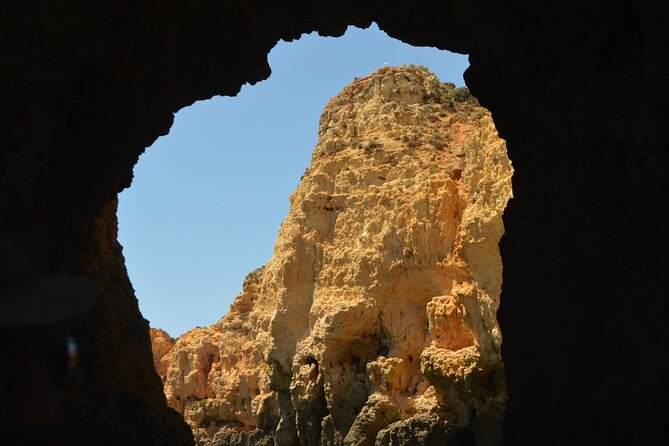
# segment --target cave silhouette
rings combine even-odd
[[[179,110],[167,135],[156,140],[142,155],[134,168],[132,186],[120,193],[118,211],[119,237],[129,275],[143,315],[151,324],[177,336],[196,326],[210,325],[225,314],[249,272],[266,263],[272,255],[279,227],[288,212],[288,199],[308,165],[315,145],[319,119],[325,105],[356,75],[361,76],[376,70],[386,61],[391,65],[414,62],[419,57],[443,81],[462,83],[462,74],[467,65],[466,57],[431,48],[415,48],[388,37],[373,25],[366,30],[351,28],[339,39],[304,34],[298,41],[278,43],[268,55],[273,74],[259,85],[243,87],[236,97],[215,97]],[[197,306],[184,297],[197,295]]]
[[[66,397],[65,418],[73,424],[112,427],[127,432],[139,445],[192,444],[191,433],[175,413],[167,409],[159,380],[152,367],[148,327],[138,310],[116,238],[116,194],[130,183],[132,168],[140,153],[171,126],[174,112],[197,100],[237,93],[244,82],[254,83],[269,76],[266,55],[279,39],[289,40],[311,31],[338,37],[351,25],[366,27],[374,20],[389,35],[412,45],[426,45],[470,55],[470,66],[464,77],[472,93],[491,111],[515,165],[514,197],[505,213],[506,234],[501,244],[505,278],[499,313],[509,397],[504,425],[505,444],[669,444],[666,410],[669,405],[669,337],[666,283],[667,257],[669,133],[666,49],[668,41],[669,6],[648,0],[626,5],[618,2],[558,3],[465,1],[295,2],[161,2],[159,9],[149,2],[14,2],[1,5],[0,48],[4,63],[0,75],[4,104],[1,112],[0,215],[13,240],[40,272],[94,275],[106,290],[94,314],[63,329],[79,338],[84,376]]]

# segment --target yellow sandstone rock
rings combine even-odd
[[[227,315],[211,327],[194,329],[177,340],[173,349],[156,364],[168,364],[164,388],[169,405],[184,415],[200,444],[359,445],[442,444],[455,435],[475,435],[478,444],[497,444],[506,393],[500,352],[501,336],[496,319],[503,268],[497,244],[503,233],[502,213],[511,195],[512,169],[503,140],[498,137],[489,113],[464,89],[443,83],[422,67],[406,66],[397,68],[385,67],[352,83],[328,104],[321,117],[318,142],[311,163],[291,199],[291,209],[279,232],[273,257],[264,267],[251,273]]]
[[[152,348],[154,368],[165,385],[168,365],[169,367],[169,359],[168,354],[174,346],[175,340],[166,331],[155,328],[150,328],[150,335]]]

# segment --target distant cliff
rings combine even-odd
[[[499,304],[502,264],[497,244],[504,231],[501,216],[511,193],[512,168],[489,113],[464,89],[443,83],[422,67],[406,66],[397,68],[386,67],[353,82],[328,104],[321,117],[318,142],[311,163],[291,199],[291,209],[279,232],[273,257],[265,266],[249,274],[229,313],[211,327],[195,329],[180,337],[172,348],[167,335],[153,332],[154,362],[164,382],[168,404],[184,415],[201,445],[277,444],[282,445],[437,445],[454,436],[475,436],[478,444],[496,444],[500,438],[500,426],[506,395],[500,351],[501,337],[495,315]]]

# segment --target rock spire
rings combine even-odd
[[[458,436],[475,436],[478,444],[495,444],[500,441],[500,426],[506,395],[500,349],[502,339],[496,319],[502,274],[498,243],[503,233],[502,213],[511,195],[512,167],[490,116],[466,90],[440,81],[422,66],[385,67],[350,84],[326,106],[320,121],[319,138],[311,162],[291,200],[290,212],[280,228],[272,260],[248,276],[229,313],[211,327],[193,329],[167,348],[166,335],[152,337],[155,348],[163,348],[154,360],[163,378],[168,404],[184,415],[200,445],[353,445],[440,444]]]

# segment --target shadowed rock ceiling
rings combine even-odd
[[[141,445],[191,444],[190,432],[180,418],[166,408],[160,381],[152,368],[148,324],[140,315],[116,237],[115,195],[130,184],[133,166],[142,150],[168,131],[175,112],[196,100],[237,93],[243,83],[260,81],[271,74],[265,57],[276,42],[316,30],[325,35],[341,35],[348,25],[367,26],[373,21],[392,36],[414,45],[429,45],[470,55],[470,66],[464,77],[470,90],[491,113],[515,166],[514,197],[504,216],[506,231],[501,246],[505,270],[500,321],[509,398],[504,427],[506,444],[663,444],[669,441],[667,422],[669,358],[665,277],[667,268],[667,184],[669,133],[666,49],[669,43],[667,6],[646,0],[625,6],[615,2],[562,3],[466,1],[369,2],[117,1],[23,1],[0,5],[0,82],[4,104],[0,112],[0,215],[14,241],[40,271],[95,275],[104,285],[106,294],[93,315],[66,328],[81,339],[84,374],[66,399],[65,415],[70,421],[125,430]]]

